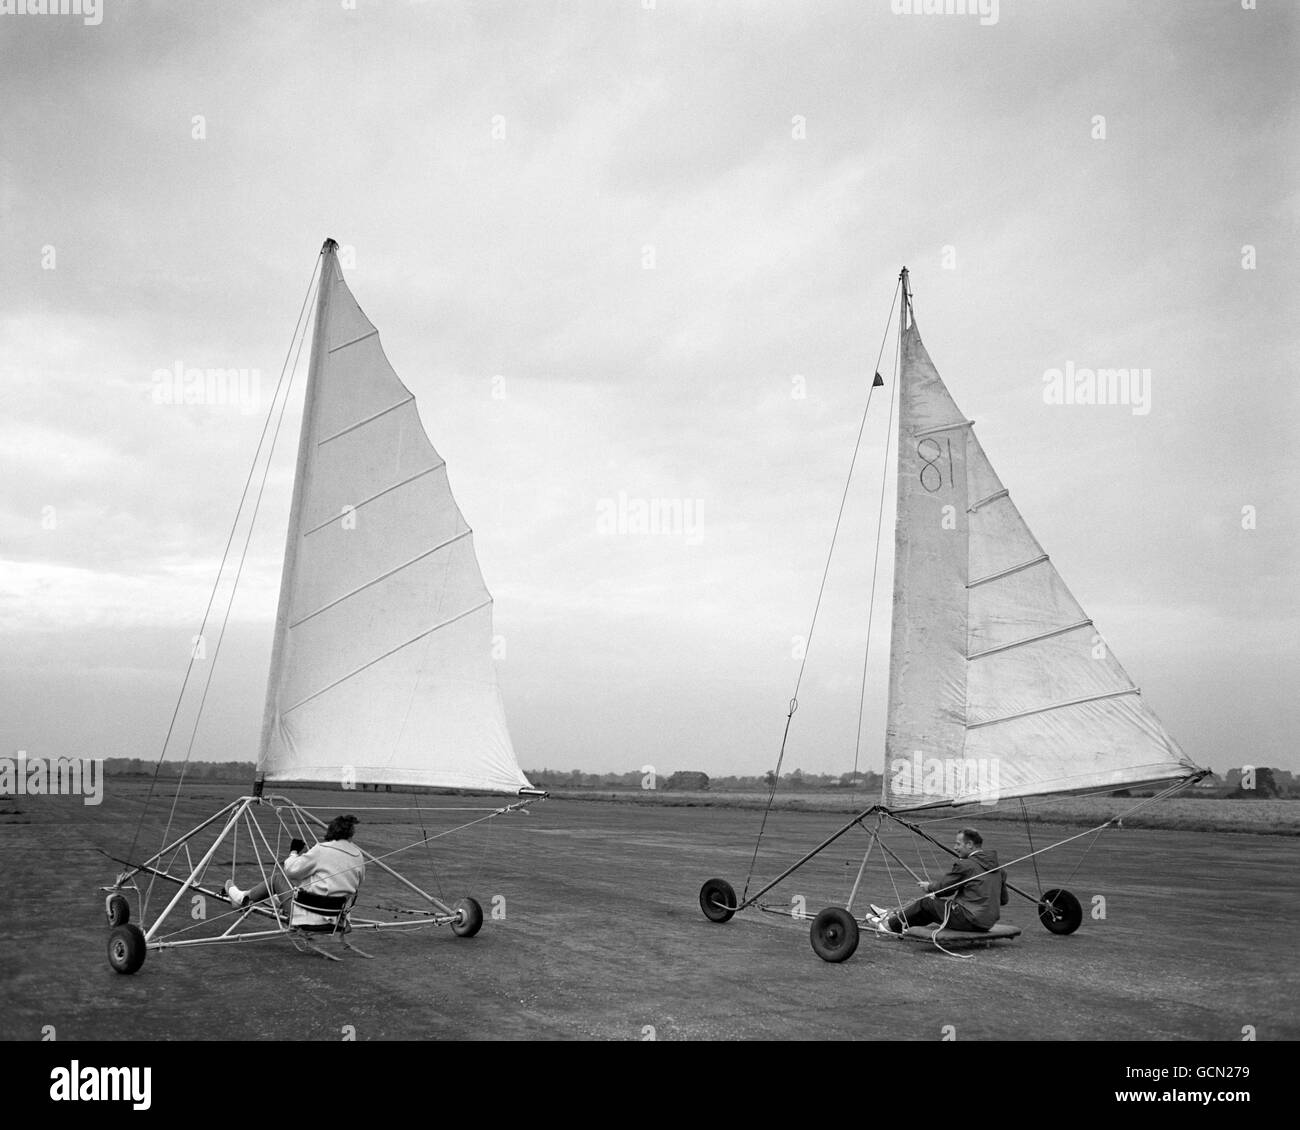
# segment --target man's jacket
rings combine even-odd
[[[965,858],[954,859],[952,869],[934,886],[934,893],[940,898],[952,898],[974,925],[984,929],[992,927],[999,919],[1000,907],[1008,902],[1005,873],[1000,869],[996,852],[981,848]]]

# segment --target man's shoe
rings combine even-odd
[[[876,904],[869,904],[871,910],[876,917],[882,919],[890,913],[889,909],[880,906]]]
[[[241,890],[235,885],[233,880],[227,880],[223,885],[223,894],[231,903],[236,909],[242,909],[246,906],[248,899],[248,893]]]

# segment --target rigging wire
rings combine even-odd
[[[819,589],[793,693],[791,697],[780,750],[769,793],[746,880],[742,902],[747,896],[758,853],[780,778],[780,772],[793,716],[798,706],[798,694],[807,663],[820,606],[829,574],[829,570],[866,424],[874,386],[874,375],[878,374],[880,362],[885,348],[901,281],[895,287],[890,310],[868,393],[838,511]]]
[[[251,484],[274,410],[275,403],[300,329],[310,300],[320,263],[318,255],[300,310],[262,430],[227,539],[220,565],[199,629],[201,639],[209,618]],[[190,677],[197,659],[197,649],[192,649],[190,658],[166,733],[158,762],[141,810],[126,859],[130,860],[134,857],[144,819],[157,782]]]
[[[1034,853],[1034,846],[1028,813],[1023,796],[1020,800],[1020,806],[1031,852]],[[1034,867],[1035,881],[1040,899],[1041,899],[1043,891],[1041,880],[1038,869],[1036,854],[1031,854]]]
[[[865,703],[868,663],[874,612],[881,544],[881,536],[890,448],[893,437],[893,421],[901,359],[901,334],[894,353],[894,371],[892,375],[890,406],[886,430],[886,441],[881,476],[880,493],[867,622],[867,635],[864,653],[857,731],[854,748],[853,785],[855,790],[861,747],[861,735]],[[891,304],[888,324],[892,325],[893,304]]]
[[[445,902],[446,900],[441,883],[441,877],[434,861],[432,850],[429,844],[428,833],[424,823],[424,817],[419,805],[418,792],[414,796],[417,815],[417,821],[419,825],[425,849],[425,855],[431,875],[437,887],[440,898]]]
[[[307,336],[305,323],[289,374],[289,378],[276,420],[256,496],[251,509],[247,531],[219,632],[188,742],[162,841],[165,845],[172,825],[184,780],[186,767],[191,756],[198,729],[211,685],[242,571],[244,567],[272,462],[276,443],[281,429],[293,381]],[[268,423],[274,411],[275,402],[284,379],[284,369],[277,384],[268,416]],[[142,902],[142,916],[147,906],[155,882],[153,875]],[[218,574],[218,585],[225,566],[225,556]],[[314,280],[321,261],[319,256],[313,271]],[[260,441],[254,459],[254,468],[262,445]],[[263,437],[267,430],[264,424]],[[312,290],[309,285],[308,297]],[[253,472],[250,468],[250,481]]]

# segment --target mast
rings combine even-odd
[[[258,766],[262,764],[270,743],[278,712],[278,693],[292,592],[291,583],[301,541],[302,508],[306,490],[318,396],[319,375],[325,360],[327,344],[326,331],[330,295],[334,278],[338,243],[330,237],[324,241],[320,254],[322,259],[311,351],[286,542],[262,730],[258,755]],[[254,785],[255,795],[261,795],[260,770]]]

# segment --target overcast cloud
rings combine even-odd
[[[356,260],[344,273],[418,405],[474,536],[507,652],[498,668],[515,745],[525,767],[760,773],[773,764],[843,482],[900,266],[910,267],[921,335],[1033,531],[1168,728],[1201,765],[1272,764],[1299,770],[1296,466],[1297,10],[1288,4],[1001,2],[997,17],[895,15],[888,1],[749,3],[619,0],[579,3],[103,3],[103,18],[0,15],[0,753],[156,757],[317,250],[332,235]],[[875,402],[784,767],[841,773],[852,767],[887,398]],[[289,412],[195,757],[251,760],[256,755],[302,389]],[[1065,365],[1151,369],[1151,408],[1045,405],[1043,373]],[[258,406],[155,404],[154,372],[177,365],[260,373]],[[693,500],[702,536],[600,536],[600,505],[626,497]],[[881,767],[891,558],[886,526],[861,764]]]

